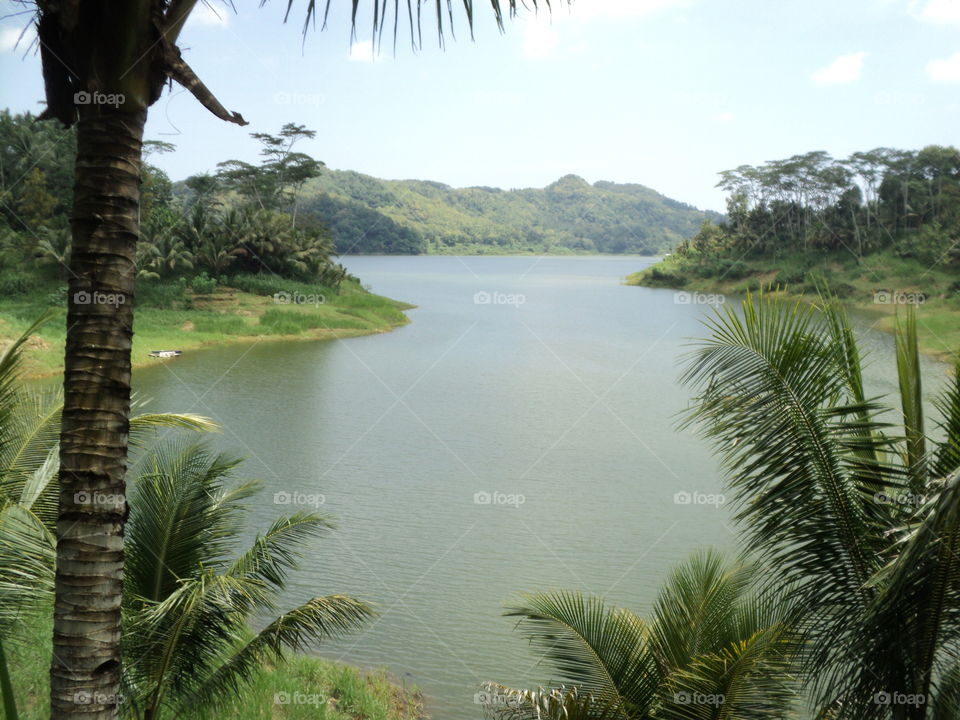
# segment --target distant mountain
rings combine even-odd
[[[361,173],[328,169],[307,184],[300,197],[299,214],[329,226],[340,254],[401,253],[558,253],[581,252],[654,254],[672,249],[678,242],[695,234],[705,219],[717,220],[722,216],[673,200],[641,185],[600,182],[591,185],[576,175],[567,175],[543,189],[504,190],[487,187],[454,188],[438,182],[411,180],[381,180]]]

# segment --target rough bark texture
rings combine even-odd
[[[69,284],[62,429],[53,661],[51,668],[51,717],[115,718],[120,697],[120,620],[123,562],[123,526],[126,515],[125,478],[128,439],[135,256],[139,227],[139,198],[141,147],[146,111],[122,112],[101,106],[79,121],[73,220],[73,246]]]

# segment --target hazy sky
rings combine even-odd
[[[250,123],[245,129],[216,120],[178,86],[151,108],[146,137],[176,143],[178,152],[156,160],[175,179],[214,168],[218,161],[235,158],[256,161],[257,147],[246,133],[276,131],[284,122],[300,122],[319,133],[301,149],[337,169],[352,169],[382,177],[433,179],[460,186],[540,187],[569,172],[593,181],[637,182],[694,205],[723,210],[723,195],[714,188],[719,170],[824,149],[838,156],[879,146],[915,148],[928,144],[960,144],[960,0],[577,0],[573,8],[519,17],[500,36],[486,2],[478,0],[476,40],[471,42],[461,13],[456,42],[449,36],[445,52],[437,47],[433,15],[425,8],[423,50],[414,54],[402,27],[395,56],[390,39],[374,62],[369,40],[372,0],[362,3],[358,42],[350,51],[348,0],[334,0],[328,30],[301,36],[304,0],[295,0],[290,23],[282,24],[285,1],[236,0],[237,13],[215,0],[192,15],[180,42],[187,60],[228,109],[241,112]],[[43,94],[38,56],[13,45],[29,18],[16,3],[0,0],[0,107],[40,112]]]

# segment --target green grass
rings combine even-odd
[[[757,258],[700,263],[674,254],[645,270],[628,276],[626,284],[692,290],[714,293],[740,294],[763,287],[778,286],[807,299],[816,299],[818,283],[825,282],[846,305],[873,315],[880,330],[892,331],[900,304],[888,301],[892,298],[924,297],[918,308],[919,343],[924,351],[945,359],[954,358],[960,353],[960,287],[956,273],[909,258],[899,257],[888,251],[873,253],[859,260],[849,253],[792,253],[773,258]]]
[[[196,295],[182,282],[141,282],[138,286],[134,327],[133,360],[135,367],[158,361],[149,358],[149,351],[163,349],[187,350],[207,346],[256,339],[326,339],[384,332],[407,323],[404,312],[410,305],[369,293],[353,281],[344,282],[339,291],[322,286],[284,280],[273,277],[248,275],[228,279],[211,294]],[[61,282],[35,280],[27,288],[17,282],[18,292],[0,296],[0,344],[16,337],[44,312],[53,309],[54,317],[28,343],[25,358],[26,373],[37,376],[56,373],[62,369],[67,292]],[[273,296],[282,292],[301,302],[280,303]]]
[[[238,720],[413,720],[424,717],[422,695],[416,687],[400,688],[384,670],[369,671],[311,656],[291,655],[287,663],[266,668],[246,686],[235,701],[216,711],[198,711],[182,716],[179,720],[218,720],[222,718],[234,718]],[[37,614],[20,625],[13,637],[4,638],[13,685],[21,720],[45,720],[49,717],[48,676],[52,646],[50,618]]]

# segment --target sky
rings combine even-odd
[[[394,52],[391,13],[381,52],[375,55],[370,32],[373,0],[362,2],[356,39],[351,43],[348,0],[334,0],[327,28],[301,34],[306,0],[294,0],[290,20],[284,25],[285,1],[235,0],[236,11],[216,0],[193,13],[179,41],[186,60],[227,109],[240,112],[251,124],[242,128],[214,118],[180,87],[166,92],[150,111],[146,137],[176,144],[176,153],[151,158],[175,180],[214,170],[218,162],[234,158],[256,163],[259,149],[249,132],[275,132],[291,121],[318,132],[297,148],[335,168],[355,170],[380,177],[430,179],[456,186],[542,187],[570,172],[597,181],[636,182],[703,209],[725,210],[724,194],[715,187],[719,171],[821,149],[839,157],[876,147],[918,148],[929,144],[960,145],[960,0],[577,0],[570,8],[554,2],[553,12],[523,12],[499,33],[487,2],[477,0],[475,37],[472,41],[461,9],[456,13],[456,36],[439,49],[430,2],[424,9],[422,49],[412,50],[403,15]],[[43,95],[39,58],[21,4],[0,0],[0,109],[41,112]]]

